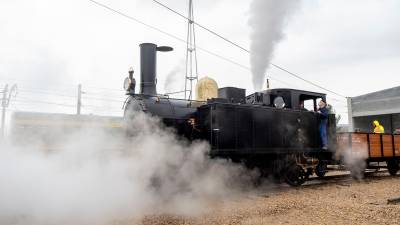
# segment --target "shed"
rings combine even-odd
[[[400,128],[400,86],[391,88],[355,97],[352,97],[347,99],[349,122],[349,131],[371,132],[373,130],[372,123],[374,120],[378,120],[385,128],[385,133],[393,133],[395,130]]]

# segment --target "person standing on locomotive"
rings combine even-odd
[[[327,149],[328,149],[327,131],[328,115],[329,112],[326,106],[326,103],[322,100],[318,103],[319,109],[318,107],[318,112],[320,115],[321,120],[320,122],[319,129],[322,145],[322,149],[326,150]]]

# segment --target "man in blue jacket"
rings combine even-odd
[[[322,144],[322,149],[326,150],[327,149],[328,149],[327,131],[328,115],[329,112],[326,106],[326,104],[322,99],[318,104],[319,107],[318,112],[320,115],[321,121],[319,126],[319,130]]]

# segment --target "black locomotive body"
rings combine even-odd
[[[301,102],[305,100],[311,100],[316,104],[316,99],[321,99],[325,100],[325,94],[289,89],[274,89],[263,92],[257,93],[247,97],[245,102],[225,102],[220,99],[216,100],[212,100],[198,108],[196,114],[196,120],[201,131],[201,138],[208,141],[212,147],[212,155],[225,156],[238,154],[241,155],[247,154],[254,155],[297,153],[304,152],[309,153],[321,151],[321,146],[318,128],[320,119],[319,114],[314,111],[310,111],[296,107]],[[328,126],[330,137],[334,139],[335,131],[335,119],[331,114]],[[275,102],[278,99],[285,104],[280,106],[270,102]],[[252,98],[253,95],[262,96],[262,101]],[[332,142],[331,149],[335,148]]]
[[[213,98],[203,102],[171,98],[165,95],[158,95],[156,91],[156,51],[171,50],[167,47],[158,47],[154,44],[145,43],[140,45],[141,49],[141,58],[140,89],[139,93],[135,93],[135,89],[129,82],[126,89],[128,97],[125,106],[125,117],[128,118],[140,111],[159,117],[168,126],[174,127],[178,134],[192,140],[197,139],[208,141],[211,147],[210,156],[228,158],[236,162],[241,162],[250,167],[258,167],[263,175],[272,174],[278,177],[284,177],[291,185],[298,185],[305,181],[306,176],[310,175],[317,167],[319,161],[332,158],[335,141],[330,141],[329,150],[322,150],[320,140],[318,128],[320,121],[320,116],[317,112],[317,101],[326,99],[326,94],[290,89],[273,89],[259,92],[246,96],[244,88],[227,87],[218,89],[218,98]],[[330,140],[335,140],[335,116],[330,114],[328,126]],[[306,100],[310,107],[308,111],[303,107]]]

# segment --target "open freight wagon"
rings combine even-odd
[[[372,169],[387,168],[391,175],[396,175],[400,168],[399,164],[400,160],[400,135],[392,134],[359,133],[337,133],[337,150],[335,154],[335,158],[350,166],[351,174],[358,174],[362,173],[367,169]]]

